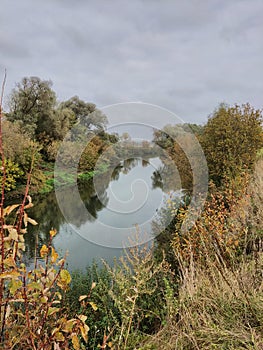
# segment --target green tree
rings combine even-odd
[[[56,110],[52,110],[47,117],[39,122],[36,131],[37,137],[40,141],[45,142],[45,140],[49,142],[57,140],[63,140],[70,127],[73,118],[72,113],[69,109],[60,109]]]
[[[60,106],[61,109],[67,109],[73,112],[74,116],[71,120],[73,125],[74,123],[78,122],[80,127],[79,132],[81,134],[85,133],[92,131],[99,132],[103,131],[108,121],[106,116],[98,109],[97,109],[95,104],[86,102],[82,100],[77,96],[74,96],[68,100],[61,103]],[[78,128],[74,128],[75,133],[77,133]]]
[[[54,161],[56,157],[59,144],[71,128],[71,141],[87,141],[87,135],[100,134],[105,141],[109,141],[105,129],[107,122],[107,118],[101,111],[97,109],[95,104],[86,102],[75,96],[57,105],[56,95],[52,88],[52,82],[43,80],[37,77],[24,77],[12,92],[9,99],[9,113],[6,114],[7,119],[12,122],[17,124],[19,128],[25,132],[31,140],[39,142],[42,147],[41,152],[45,159],[49,161]]]
[[[256,110],[248,104],[240,106],[236,105],[231,107],[221,104],[217,110],[212,114],[204,128],[203,134],[200,138],[201,144],[205,153],[209,169],[211,179],[218,185],[222,184],[224,179],[234,178],[241,170],[251,168],[255,160],[257,152],[263,145],[262,115],[260,110]]]
[[[203,129],[204,127],[202,125],[189,123],[184,123],[182,126],[183,129],[188,132],[190,131],[198,137],[199,136],[203,133]]]
[[[153,142],[166,151],[163,154],[167,153],[171,158],[160,156],[165,166],[159,171],[159,175],[164,176],[165,173],[169,174],[175,165],[180,175],[181,187],[190,192],[193,190],[193,176],[194,172],[198,173],[201,171],[200,166],[202,159],[200,159],[200,153],[197,149],[198,139],[202,132],[202,126],[194,124],[189,124],[185,123],[185,124],[168,125],[164,126],[162,130],[154,130]],[[156,179],[159,183],[158,175]]]
[[[73,113],[71,110],[65,108],[63,109],[59,109],[50,111],[50,113],[43,119],[39,122],[36,131],[36,136],[38,141],[43,147],[42,152],[46,160],[51,161],[55,160],[60,141],[62,141],[66,135],[69,130],[72,123],[72,119],[74,118]]]
[[[128,132],[124,132],[121,136],[121,138],[124,142],[128,142],[127,143],[131,141],[131,137]]]
[[[21,82],[17,84],[15,89],[13,89],[9,99],[9,113],[7,113],[7,119],[13,122],[17,121],[21,124],[21,128],[29,134],[33,140],[36,138],[37,129],[43,120],[47,119],[55,107],[56,101],[56,94],[51,88],[53,82],[42,80],[37,77],[24,77]]]

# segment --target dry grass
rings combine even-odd
[[[261,254],[258,261],[254,261],[240,263],[238,270],[232,270],[221,265],[213,264],[208,268],[203,269],[193,264],[187,267],[182,267],[182,271],[181,286],[179,292],[179,298],[176,302],[177,310],[177,314],[170,318],[168,324],[156,335],[147,343],[157,349],[163,350],[178,349],[263,349],[263,284],[262,279],[263,255]]]
[[[205,265],[198,259],[188,259],[182,254],[179,259],[181,267],[181,278],[178,297],[174,299],[174,314],[170,316],[166,324],[161,331],[145,342],[139,349],[177,350],[204,349],[227,349],[231,350],[244,349],[263,350],[263,257],[262,246],[263,216],[263,156],[256,163],[253,177],[243,196],[235,205],[227,222],[231,227],[231,232],[236,231],[239,236],[243,236],[242,249],[236,257],[231,255],[231,261],[227,261],[210,249],[208,244],[203,250],[206,254]],[[218,226],[214,225],[216,232],[209,232],[213,235],[217,232]]]

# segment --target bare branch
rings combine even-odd
[[[2,109],[3,99],[5,87],[7,74],[6,69],[5,70],[4,77],[1,90],[0,105],[0,117],[2,117]]]

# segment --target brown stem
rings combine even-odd
[[[38,261],[37,255],[38,241],[38,234],[37,232],[35,246],[35,252],[34,263],[34,267],[35,271],[37,269]],[[35,275],[34,280],[36,283],[37,278],[36,274]]]
[[[35,346],[33,337],[31,328],[29,316],[28,304],[27,295],[26,284],[26,280],[25,273],[22,278],[23,284],[23,295],[25,306],[25,310],[26,322],[29,334],[30,340],[32,347],[32,349],[37,350]]]
[[[40,335],[43,329],[44,329],[45,323],[46,323],[49,309],[54,301],[54,299],[56,292],[54,292],[50,299],[50,300],[46,305],[46,310],[43,319],[39,328],[39,333]],[[60,267],[51,284],[49,288],[50,290],[53,287],[57,280],[60,274],[60,273],[64,266],[64,262],[63,262]],[[45,344],[45,340],[43,340],[42,344],[42,348],[44,348]]]
[[[30,170],[28,174],[27,180],[26,187],[23,199],[19,212],[19,216],[17,225],[16,226],[17,232],[19,235],[21,231],[23,218],[24,214],[24,210],[26,202],[28,195],[31,177],[32,172],[33,168],[34,160],[34,154],[31,163]],[[17,256],[18,246],[18,242],[16,242],[14,248],[14,260],[16,260]]]
[[[53,295],[50,300],[48,304],[47,302],[47,307],[45,315],[43,318],[42,323],[40,327],[42,329],[43,329],[46,319],[49,307],[51,306],[54,300],[54,297],[56,293],[54,291]],[[56,274],[50,286],[49,287],[50,290],[54,285],[58,278],[60,274],[60,273],[64,266],[64,261],[59,268],[59,269]]]
[[[1,273],[5,272],[4,271],[4,259],[5,255],[4,238],[4,193],[6,178],[5,160],[3,147],[2,132],[2,120],[3,116],[2,111],[2,103],[3,99],[6,80],[6,70],[4,76],[2,86],[0,100],[0,149],[2,165],[2,182],[1,191],[0,214],[0,228],[1,250]],[[0,281],[0,314],[2,314],[2,310],[4,294],[4,281],[2,278]],[[2,331],[4,331],[5,323],[5,318],[2,318],[2,323],[1,327]]]
[[[138,295],[137,294],[134,298],[133,302],[132,307],[129,318],[128,327],[125,338],[124,347],[125,350],[127,346],[127,344],[128,338],[130,333],[133,319],[134,316],[136,303]]]
[[[49,261],[49,256],[51,249],[52,240],[52,236],[50,234],[49,239],[48,246],[48,250],[45,261],[45,279],[47,276],[48,267]],[[45,289],[45,285],[44,283],[44,287]]]
[[[26,188],[25,191],[22,203],[20,209],[19,214],[19,218],[17,226],[17,233],[19,234],[21,230],[22,226],[22,222],[24,211],[24,209],[28,195],[31,178],[32,170],[33,170],[34,158],[34,154],[33,157],[30,168],[27,178]]]
[[[4,77],[2,87],[0,101],[0,149],[2,165],[2,174],[3,172],[2,181],[1,192],[2,196],[1,197],[0,210],[0,214],[1,234],[1,258],[2,256],[1,265],[1,272],[5,271],[4,270],[4,218],[4,195],[6,176],[5,159],[3,146],[2,131],[2,121],[3,117],[2,110],[2,104],[4,91],[6,80],[6,71]],[[2,289],[1,287],[1,291],[2,293]]]

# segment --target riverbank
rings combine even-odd
[[[74,184],[76,180],[74,174],[68,172],[67,170],[63,171],[59,170],[60,171],[56,171],[56,175],[54,178],[54,169],[50,170],[46,170],[44,173],[46,180],[44,184],[38,192],[41,194],[45,194],[50,192],[54,190],[55,186],[57,187],[68,186]],[[77,175],[77,180],[89,180],[95,176],[96,175],[105,173],[108,169],[107,163],[103,165],[98,168],[98,169],[85,172],[79,172]]]
[[[53,174],[46,174],[47,178],[44,184],[38,191],[38,193],[42,194],[46,194],[54,190],[55,186],[58,187],[67,186],[71,185],[75,183],[75,176],[65,171],[65,172],[60,171],[59,173],[56,173],[56,178],[54,178],[54,172],[51,173]],[[88,180],[90,179],[98,172],[94,171],[91,171],[83,173],[79,173],[77,177],[78,180]]]
[[[54,163],[45,163],[40,170],[41,176],[41,181],[33,177],[30,186],[30,195],[41,194],[47,194],[54,191],[55,187],[61,187],[73,185],[75,182],[75,176],[67,171],[69,170],[61,171],[56,171],[56,176],[54,177]],[[82,181],[86,181],[92,179],[96,175],[105,173],[108,169],[107,163],[98,169],[85,172],[81,172],[77,174],[77,180]],[[11,191],[6,193],[6,200],[11,201],[17,199],[21,200],[24,196],[26,184],[18,185],[15,189]]]

